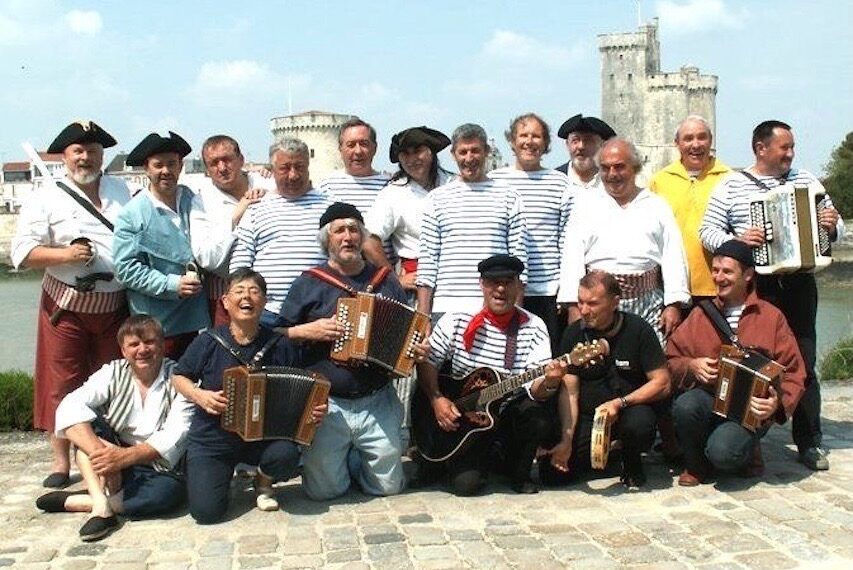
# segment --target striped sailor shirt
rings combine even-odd
[[[713,252],[722,244],[742,234],[751,227],[749,211],[749,200],[752,196],[774,190],[787,183],[800,186],[807,185],[825,193],[824,188],[818,179],[808,171],[792,168],[785,177],[780,178],[758,174],[750,169],[750,173],[768,188],[758,185],[741,172],[733,172],[723,179],[711,195],[699,231],[699,236],[704,246],[708,251]],[[844,229],[843,220],[839,218],[836,228],[836,241],[843,237]],[[832,202],[827,194],[826,206],[831,208]]]
[[[511,167],[504,167],[488,173],[490,179],[505,181],[522,196],[524,203],[524,216],[530,241],[528,243],[528,267],[527,286],[524,293],[528,296],[556,296],[559,283],[560,263],[565,230],[571,215],[575,191],[566,175],[560,172],[549,169],[526,171]]]
[[[348,203],[356,207],[364,217],[373,205],[379,192],[387,185],[391,178],[389,174],[382,172],[362,177],[357,177],[350,175],[343,171],[336,171],[320,183],[318,188],[320,192],[331,194],[338,201]]]
[[[266,310],[278,314],[292,282],[305,270],[318,265],[326,260],[317,240],[320,217],[334,200],[329,194],[310,189],[307,193],[297,198],[287,198],[278,193],[268,194],[263,200],[250,206],[242,218],[236,230],[236,238],[230,264],[230,272],[242,267],[250,267],[263,275],[268,285]]]
[[[518,257],[526,266],[528,261],[528,237],[521,196],[502,181],[487,180],[482,182],[468,183],[461,180],[456,180],[432,191],[426,199],[422,223],[417,285],[434,289],[432,312],[479,310],[482,302],[477,263],[495,254],[509,254]],[[527,270],[520,277],[526,282]]]

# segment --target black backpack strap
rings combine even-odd
[[[62,181],[54,180],[55,184],[66,193],[88,212],[92,215],[108,228],[112,233],[114,230],[114,225],[96,209],[92,203],[86,200]]]
[[[698,303],[699,305],[714,325],[718,332],[724,340],[739,348],[741,346],[736,335],[727,321],[717,306],[707,299],[703,299]]]

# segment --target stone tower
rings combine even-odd
[[[333,171],[343,168],[338,149],[338,131],[341,125],[347,121],[356,118],[354,115],[338,114],[319,111],[307,111],[298,114],[272,118],[270,126],[274,139],[278,141],[286,137],[294,137],[304,141],[309,148],[310,160],[310,173],[313,184],[317,185]]]
[[[598,35],[601,67],[602,118],[621,136],[625,136],[635,143],[644,160],[644,178],[649,178],[656,171],[679,156],[673,142],[674,134],[679,122],[692,113],[706,118],[715,133],[715,102],[718,78],[713,75],[700,75],[698,68],[684,65],[678,72],[665,73],[660,71],[660,43],[658,37],[658,21],[656,17],[650,24],[640,26],[637,32],[603,34]]]

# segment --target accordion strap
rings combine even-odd
[[[351,296],[356,296],[358,292],[356,289],[331,273],[319,267],[307,269],[307,273],[320,280],[346,291]],[[381,266],[374,274],[371,278],[365,290],[366,292],[370,293],[376,289],[385,279],[389,274],[391,270],[389,266]]]
[[[699,305],[714,325],[718,332],[724,340],[739,348],[741,347],[737,336],[717,306],[707,299],[704,299],[699,302]]]
[[[767,191],[771,191],[771,188],[752,174],[746,170],[739,171],[746,177],[763,189]]]
[[[217,332],[208,328],[205,332],[215,340],[223,347],[239,362],[251,370],[256,369],[266,353],[281,337],[276,332],[270,338],[254,355],[249,361],[245,360],[236,348],[229,343]]]

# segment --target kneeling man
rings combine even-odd
[[[240,366],[299,366],[298,351],[286,338],[259,324],[266,301],[266,282],[260,274],[249,268],[239,268],[230,275],[222,302],[230,320],[229,324],[207,330],[194,340],[176,366],[172,382],[176,388],[196,405],[188,439],[187,458],[187,479],[190,513],[199,524],[219,523],[227,511],[230,485],[235,466],[240,462],[259,466],[255,480],[256,503],[259,510],[272,511],[280,508],[271,485],[297,476],[301,450],[296,443],[286,440],[243,441],[239,436],[222,428],[220,417],[226,408],[227,399],[222,390],[223,371],[228,368]],[[313,408],[313,421],[320,422],[327,408],[324,404]]]
[[[184,500],[184,484],[179,471],[192,406],[172,389],[169,378],[175,362],[164,358],[163,330],[158,321],[147,315],[136,315],[127,319],[118,330],[117,337],[123,358],[111,361],[91,376],[85,384],[65,397],[56,411],[56,436],[70,440],[77,449],[76,462],[89,493],[58,491],[46,494],[37,500],[37,507],[49,512],[90,512],[92,516],[79,531],[82,541],[93,541],[104,537],[118,527],[117,514],[135,517],[158,515],[176,509]]]
[[[714,251],[711,270],[717,293],[713,303],[724,317],[742,345],[756,348],[786,367],[779,392],[771,388],[768,398],[752,397],[751,410],[764,425],[754,432],[713,413],[714,388],[718,379],[719,359],[722,341],[718,330],[701,307],[696,307],[669,340],[666,349],[669,366],[676,384],[696,386],[677,398],[673,407],[676,432],[684,455],[684,470],[677,481],[681,486],[696,486],[715,470],[725,472],[745,472],[753,459],[759,469],[761,465],[758,443],[774,420],[781,425],[791,417],[804,390],[805,366],[795,338],[782,313],[771,304],[758,298],[755,289],[755,273],[751,248],[739,240],[729,240]]]

